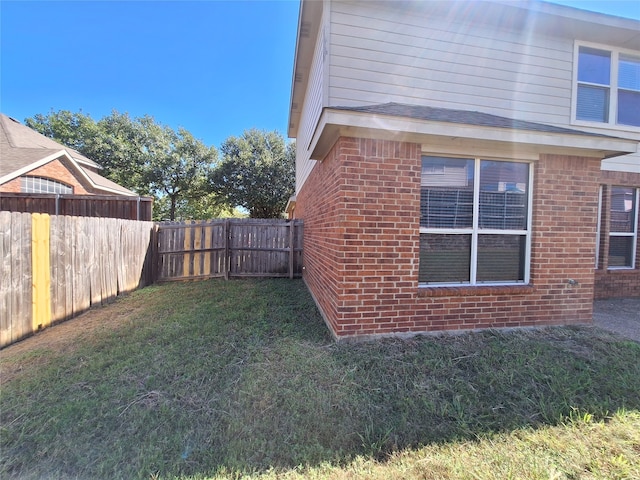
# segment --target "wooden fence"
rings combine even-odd
[[[0,211],[38,213],[47,213],[51,215],[61,215],[91,217],[100,217],[117,218],[133,220],[152,221],[152,197],[143,197],[96,195],[46,194],[6,193],[2,192],[0,196]]]
[[[157,281],[182,280],[217,277],[286,277],[290,278],[302,276],[302,252],[303,226],[302,221],[241,219],[226,219],[213,221],[173,223],[166,222],[158,224],[157,258]]]
[[[302,274],[302,221],[238,219],[177,223],[154,223],[112,218],[82,217],[0,211],[0,349],[50,325],[74,317],[93,306],[107,303],[120,294],[157,281],[184,280],[217,277],[296,277]]]
[[[154,223],[110,218],[58,216],[2,211],[0,217],[0,346],[5,346],[49,325],[75,316],[94,305],[107,303],[119,294],[152,282],[152,243]]]

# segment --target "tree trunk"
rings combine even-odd
[[[170,197],[171,201],[170,214],[170,219],[171,221],[175,221],[175,213],[176,209],[177,197],[173,196]]]

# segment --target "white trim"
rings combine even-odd
[[[110,192],[120,196],[138,196],[134,192],[130,193],[97,184],[90,178],[86,172],[70,154],[67,150],[64,149],[41,159],[0,178],[0,185],[19,177],[45,165],[50,162],[56,160],[60,160],[64,157],[71,162],[71,164],[82,176],[92,188],[105,192]]]
[[[639,234],[638,229],[638,225],[640,205],[640,188],[636,188],[635,218],[634,224],[635,234],[632,247],[632,268],[636,269],[635,268],[636,264],[636,257],[638,237]]]
[[[49,155],[20,169],[14,171],[0,178],[0,185],[8,182],[29,172],[34,169],[39,168],[50,162],[63,156],[69,157],[68,153],[64,149]]]
[[[600,241],[601,229],[602,209],[603,191],[603,187],[604,186],[600,185],[598,193],[597,223],[596,238],[595,264],[595,268],[598,269],[599,267],[600,245]]]
[[[586,135],[567,133],[555,133],[441,122],[386,115],[339,110],[324,108],[310,144],[311,160],[323,160],[326,155],[340,136],[381,139],[426,144],[433,142],[440,144],[449,144],[455,148],[465,148],[496,149],[496,142],[504,144],[504,148],[530,152],[589,156],[593,157],[606,158],[638,152],[639,145],[637,140],[597,135]]]

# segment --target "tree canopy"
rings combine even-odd
[[[27,126],[77,151],[100,164],[103,169],[100,173],[115,182],[142,195],[152,195],[154,199],[154,219],[209,218],[238,215],[237,207],[246,210],[253,218],[277,218],[283,214],[287,201],[294,191],[295,173],[295,144],[286,142],[278,132],[269,132],[253,129],[245,131],[241,137],[230,136],[221,146],[222,160],[218,161],[218,152],[214,146],[208,147],[184,128],[176,130],[156,122],[150,115],[132,119],[127,113],[114,112],[96,122],[89,115],[62,110],[46,115],[39,114],[25,120]]]
[[[98,162],[103,168],[102,175],[141,195],[151,195],[155,197],[154,219],[173,219],[183,216],[183,211],[196,211],[216,217],[225,207],[210,201],[206,209],[194,207],[193,203],[197,203],[208,194],[207,178],[217,162],[217,150],[213,147],[208,147],[182,127],[176,131],[167,126],[158,123],[150,116],[134,118],[116,111],[96,122],[90,117],[81,113],[58,111],[45,116],[40,114],[24,121],[28,126]]]
[[[247,210],[251,218],[277,218],[282,216],[288,200],[294,192],[295,182],[295,143],[285,143],[284,138],[277,132],[266,132],[255,129],[245,130],[241,137],[229,137],[220,148],[223,157],[209,177],[211,190],[229,205],[242,207]]]

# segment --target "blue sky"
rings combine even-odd
[[[206,144],[218,147],[231,135],[239,136],[247,128],[275,130],[286,136],[299,3],[295,0],[235,1],[22,1],[0,0],[0,111],[21,121],[38,113],[62,110],[81,111],[97,120],[115,110],[128,113],[133,117],[149,114],[158,122],[175,128],[184,127]],[[609,1],[555,1],[553,2],[640,20],[640,0]]]

